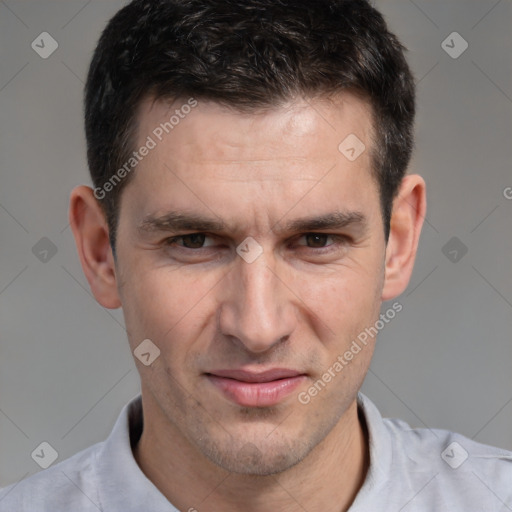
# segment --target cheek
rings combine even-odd
[[[332,276],[327,277],[304,280],[300,294],[308,308],[317,316],[320,322],[325,324],[329,328],[330,336],[323,341],[340,350],[340,346],[348,343],[367,326],[372,324],[379,312],[381,279],[380,273],[375,264],[368,262],[368,266],[355,265],[351,268],[344,267],[334,270]]]
[[[123,309],[127,328],[131,344],[135,346],[143,339],[149,338],[158,346],[163,353],[171,352],[175,353],[183,346],[188,345],[191,338],[195,338],[205,319],[209,318],[209,311],[216,309],[211,306],[215,291],[215,283],[220,278],[212,279],[206,276],[200,279],[171,268],[163,268],[140,270],[144,267],[139,267],[137,272],[133,271],[129,274],[136,277],[126,280],[122,292]]]

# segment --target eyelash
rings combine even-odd
[[[306,245],[301,245],[302,248],[314,250],[316,254],[323,254],[332,251],[337,246],[347,244],[348,237],[334,234],[317,232],[309,232],[301,235],[298,239],[308,236],[324,236],[333,239],[333,243],[323,247],[309,247]],[[205,235],[206,238],[216,238],[205,233],[198,232],[196,233],[190,233],[167,238],[164,242],[166,246],[170,246],[174,245],[181,250],[197,252],[198,253],[204,250],[208,250],[210,246],[195,248],[190,248],[175,244],[177,241],[182,240],[186,237],[196,235]]]

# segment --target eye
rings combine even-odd
[[[189,249],[199,249],[203,248],[206,240],[210,239],[206,234],[202,233],[192,233],[190,234],[182,235],[171,238],[165,241],[167,245],[175,245]],[[205,245],[213,245],[213,242]]]
[[[323,248],[332,244],[326,243],[331,239],[335,240],[341,237],[337,237],[333,235],[322,233],[308,233],[303,235],[299,240],[305,239],[306,245],[311,248]],[[302,244],[299,243],[299,245],[304,245]]]

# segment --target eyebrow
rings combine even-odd
[[[196,214],[172,211],[160,216],[149,215],[144,218],[141,223],[137,226],[137,230],[141,232],[173,232],[189,230],[192,231],[223,231],[226,227],[225,222],[204,217]]]
[[[192,213],[172,211],[159,216],[147,215],[137,227],[138,231],[142,233],[169,232],[191,231],[218,232],[227,231],[227,224],[221,220],[217,220]],[[285,223],[279,221],[272,226],[272,231],[276,234],[291,232],[313,232],[317,230],[324,230],[341,229],[351,227],[357,228],[364,233],[368,227],[367,217],[360,211],[334,211],[319,216],[305,217],[292,220]]]
[[[362,212],[354,211],[335,211],[320,216],[300,218],[287,222],[284,227],[277,230],[273,228],[273,231],[278,233],[282,231],[289,232],[306,232],[319,230],[340,229],[354,226],[360,228],[362,232],[366,231],[368,224],[366,217]]]

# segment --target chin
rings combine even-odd
[[[282,473],[299,463],[308,455],[310,448],[300,441],[290,442],[280,441],[279,445],[266,439],[261,442],[254,443],[241,440],[237,442],[230,441],[228,446],[221,446],[211,441],[204,445],[199,447],[203,454],[215,464],[225,470],[234,473],[243,475],[266,476]]]

